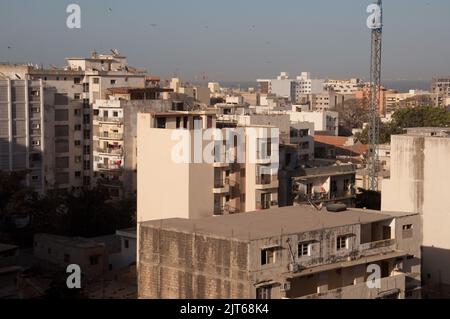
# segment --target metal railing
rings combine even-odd
[[[98,148],[97,147],[96,152],[101,153],[117,155],[123,155],[123,149],[121,148],[117,149],[111,148]]]
[[[121,123],[123,122],[123,118],[113,117],[107,117],[95,116],[92,118],[96,121],[101,122],[106,122]]]

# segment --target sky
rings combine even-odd
[[[370,31],[365,24],[369,14],[365,11],[371,0],[183,0],[38,0],[0,0],[0,62],[30,62],[38,64],[63,66],[67,56],[89,56],[92,51],[107,52],[114,48],[127,57],[130,65],[149,70],[152,74],[167,78],[175,74],[188,81],[205,79],[209,81],[253,81],[258,78],[272,78],[282,71],[288,71],[293,77],[302,71],[310,71],[315,78],[346,78],[355,77],[368,78],[370,57]],[[428,80],[436,75],[450,75],[450,0],[384,0],[383,80]],[[69,29],[66,25],[67,16],[66,6],[75,2],[81,6],[81,29]]]

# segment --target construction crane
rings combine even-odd
[[[381,77],[382,55],[382,31],[383,27],[382,10],[382,0],[377,0],[376,4],[379,11],[375,13],[374,23],[371,27],[371,57],[370,80],[370,112],[369,135],[368,173],[369,179],[369,186],[371,191],[378,191],[379,156],[380,126],[381,94]]]

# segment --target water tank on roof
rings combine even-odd
[[[344,204],[331,204],[327,206],[326,207],[328,212],[335,212],[333,213],[343,212],[347,210],[347,206]]]

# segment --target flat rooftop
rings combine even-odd
[[[285,234],[292,234],[358,224],[367,224],[380,221],[392,219],[394,217],[387,213],[382,213],[375,211],[356,209],[349,209],[343,212],[337,213],[328,212],[324,207],[320,212],[313,207],[306,205],[296,206],[278,208],[274,208],[262,211],[252,212],[199,219],[187,219],[177,218],[144,222],[140,225],[144,227],[159,228],[187,233],[194,233],[208,235],[213,237],[230,238],[247,241],[278,236],[282,233]]]
[[[68,237],[50,234],[36,234],[35,237],[35,241],[48,240],[48,241],[70,247],[83,248],[93,248],[98,247],[105,246],[105,243],[100,242],[94,239],[90,239],[81,237]]]
[[[0,253],[5,252],[12,250],[15,250],[19,248],[18,246],[7,244],[0,243]]]

